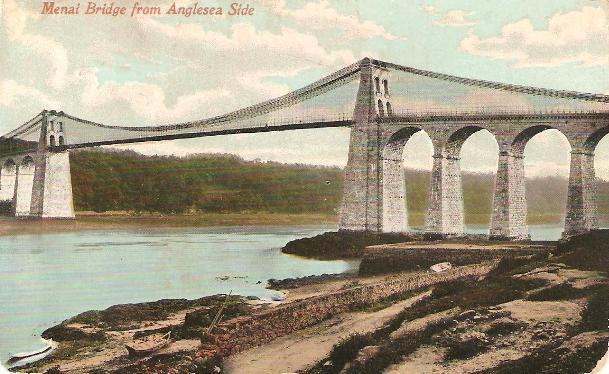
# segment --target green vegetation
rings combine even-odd
[[[341,198],[342,170],[338,168],[317,167],[300,165],[287,165],[270,162],[247,162],[235,156],[227,155],[196,155],[183,158],[140,155],[132,151],[113,152],[94,150],[75,152],[71,155],[71,166],[75,206],[77,210],[101,212],[116,210],[125,210],[138,212],[184,213],[190,211],[214,213],[249,212],[292,213],[328,213],[335,214]]]
[[[75,206],[78,211],[126,211],[140,213],[254,213],[312,213],[336,215],[340,204],[343,182],[343,169],[336,167],[326,167],[268,162],[246,161],[234,155],[202,154],[185,157],[161,156],[145,156],[132,151],[112,151],[101,149],[85,150],[71,153],[71,166]],[[558,222],[564,214],[568,180],[558,177],[527,179],[528,220],[537,223]],[[463,173],[463,188],[466,223],[487,223],[490,218],[494,180],[493,174]],[[429,184],[429,171],[406,170],[407,199],[410,223],[414,226],[422,226]],[[598,209],[601,215],[609,213],[609,182],[598,181]]]

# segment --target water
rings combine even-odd
[[[42,331],[76,314],[93,309],[104,309],[113,304],[153,301],[164,298],[195,298],[218,293],[232,293],[267,298],[274,292],[264,288],[267,279],[353,271],[358,267],[358,261],[316,261],[282,254],[279,248],[289,241],[299,238],[313,236],[326,231],[336,230],[333,226],[313,227],[273,227],[130,230],[113,232],[100,231],[26,235],[0,237],[0,359],[4,362],[11,353],[36,350],[44,346],[39,337]],[[534,225],[529,228],[533,240],[554,240],[560,238],[562,225]],[[486,233],[487,225],[476,225],[465,228],[468,233]]]
[[[564,228],[564,224],[541,224],[537,225],[529,225],[529,232],[531,240],[541,241],[548,240],[558,240],[561,238]],[[480,225],[466,225],[465,232],[469,234],[488,234],[488,225],[478,224]]]
[[[150,301],[166,298],[197,298],[207,295],[232,292],[236,294],[270,297],[273,292],[264,288],[267,279],[293,277],[326,273],[338,273],[356,269],[358,261],[316,261],[282,254],[279,249],[289,241],[336,229],[331,226],[321,227],[290,227],[218,228],[106,232],[98,231],[0,237],[0,359],[4,362],[11,353],[36,350],[44,346],[39,337],[41,332],[69,317],[90,309],[103,309],[114,304]]]

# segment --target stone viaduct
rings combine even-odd
[[[384,232],[405,232],[409,230],[402,156],[404,146],[415,133],[425,131],[433,145],[433,165],[425,224],[425,232],[457,236],[464,233],[464,217],[460,167],[459,163],[461,147],[472,134],[485,129],[495,136],[499,149],[499,154],[490,228],[490,236],[514,239],[528,239],[523,155],[526,144],[532,137],[548,129],[557,129],[567,138],[571,146],[571,160],[564,237],[584,232],[598,227],[595,198],[594,152],[598,143],[609,131],[609,96],[529,87],[456,77],[365,58],[312,84],[278,98],[205,120],[160,126],[110,126],[74,117],[63,112],[45,111],[18,128],[0,138],[0,200],[10,202],[15,215],[21,217],[74,218],[69,162],[69,149],[104,145],[247,133],[331,127],[351,127],[351,135],[339,224],[341,230]]]

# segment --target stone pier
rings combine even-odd
[[[495,182],[495,190],[493,200],[492,214],[490,230],[490,236],[498,238],[523,239],[529,239],[528,229],[526,221],[527,209],[525,189],[524,158],[523,154],[504,149],[500,151],[498,161],[498,167]]]
[[[433,157],[433,164],[427,212],[425,218],[425,231],[431,233],[449,235],[462,235],[464,229],[463,206],[461,175],[459,158],[454,156],[447,156],[437,152]]]
[[[565,229],[562,235],[566,237],[587,232],[598,227],[596,208],[596,197],[594,159],[594,153],[590,151],[578,149],[574,149],[571,153],[570,171]]]

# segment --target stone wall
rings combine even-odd
[[[478,263],[501,258],[508,255],[530,255],[549,252],[552,247],[540,245],[520,245],[512,244],[504,246],[490,245],[488,247],[457,244],[453,247],[426,245],[418,246],[402,246],[398,244],[369,247],[365,249],[359,270],[359,275],[370,275],[412,270],[426,269],[435,264],[443,262],[449,262],[454,266],[459,266]]]
[[[219,352],[224,355],[233,354],[268,342],[279,337],[318,323],[339,313],[346,312],[360,306],[370,305],[375,303],[407,292],[464,277],[477,277],[485,274],[496,266],[496,261],[488,263],[459,267],[443,273],[417,273],[374,284],[369,284],[343,290],[290,303],[256,313],[252,316],[235,318],[219,324],[216,332],[215,343],[219,348]]]

